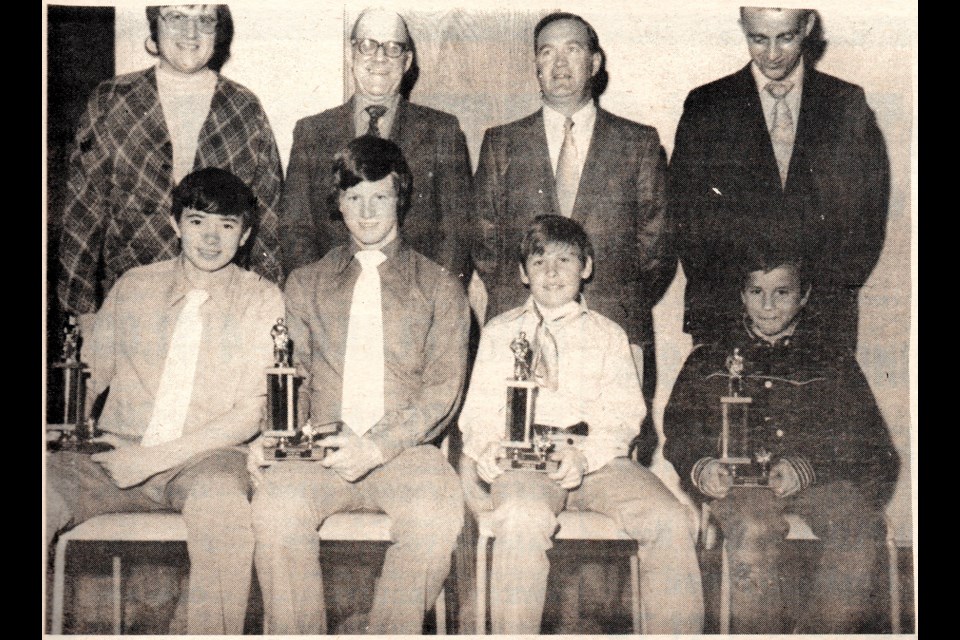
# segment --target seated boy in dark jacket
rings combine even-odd
[[[744,325],[721,342],[698,346],[688,358],[676,382],[664,416],[665,456],[674,466],[685,488],[698,502],[707,501],[726,539],[731,562],[733,631],[737,633],[783,633],[779,547],[788,530],[783,513],[801,515],[822,542],[823,554],[816,569],[807,610],[798,614],[797,625],[804,633],[853,633],[868,612],[871,579],[877,543],[884,537],[884,508],[898,476],[899,459],[868,384],[852,353],[826,350],[804,329],[803,310],[814,292],[801,260],[769,250],[746,259],[741,297],[744,307]],[[745,431],[741,425],[742,404],[731,404],[729,455],[747,455],[755,461],[752,472],[765,467],[768,474],[756,487],[741,484],[745,468],[721,462],[722,395],[749,398]]]

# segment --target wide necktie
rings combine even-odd
[[[186,300],[175,325],[160,380],[150,421],[141,441],[142,446],[149,447],[178,439],[182,433],[193,390],[202,331],[201,305],[209,298],[209,292],[199,289],[193,289],[186,294]]]
[[[770,135],[783,187],[785,186],[794,143],[793,118],[789,107],[786,102],[785,98],[793,88],[793,83],[787,82],[770,82],[764,87],[775,100]]]
[[[379,250],[362,250],[354,254],[362,269],[354,288],[350,310],[344,362],[341,420],[358,435],[363,435],[384,416],[384,350],[382,314],[381,285],[378,267],[387,257]]]
[[[559,382],[559,357],[556,339],[540,311],[534,307],[539,320],[535,333],[533,349],[533,364],[532,368],[535,380],[539,386],[554,391],[558,390]]]
[[[379,119],[386,113],[387,109],[381,105],[372,105],[365,108],[365,110],[369,116],[369,123],[367,133],[367,135],[372,135],[378,137],[382,137],[378,124]]]
[[[569,116],[564,123],[564,138],[562,143],[555,173],[556,188],[559,213],[568,218],[572,216],[573,210],[578,188],[579,180],[578,153],[572,132],[574,121]]]

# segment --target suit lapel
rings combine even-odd
[[[803,166],[808,165],[816,149],[820,146],[823,133],[828,127],[824,119],[829,118],[829,110],[822,108],[822,93],[819,74],[813,69],[808,67],[804,71],[804,83],[794,145],[787,182],[788,190],[793,187]]]
[[[397,105],[397,110],[396,115],[392,124],[392,130],[390,133],[390,139],[403,148],[401,143],[410,123],[406,122],[409,117],[409,107],[407,102],[400,96]]]
[[[516,149],[508,155],[512,162],[521,166],[526,165],[525,169],[518,169],[516,174],[534,176],[534,183],[525,186],[532,190],[542,191],[543,199],[550,205],[541,212],[546,213],[558,213],[559,209],[557,201],[555,179],[549,153],[544,125],[543,112],[542,107],[528,122],[526,135],[518,136],[518,142],[511,141],[512,145],[527,143],[530,147],[523,149]]]
[[[739,157],[752,159],[746,164],[753,171],[755,184],[763,190],[783,190],[778,167],[759,95],[759,89],[748,64],[737,74],[738,88],[737,93],[743,98],[742,102],[734,101],[735,112],[731,114],[732,122],[740,121],[742,125],[740,131],[742,138],[742,151]]]
[[[610,151],[614,141],[608,139],[612,132],[610,114],[597,106],[596,117],[590,143],[588,148],[584,166],[580,178],[572,215],[572,219],[582,224],[590,212],[594,211],[597,198],[601,195],[606,183],[605,176],[609,176],[613,169],[609,166],[615,155]]]

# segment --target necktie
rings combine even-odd
[[[572,214],[579,182],[578,153],[572,133],[573,121],[569,116],[564,123],[564,137],[559,156],[555,173],[558,206],[560,215],[570,218]]]
[[[543,316],[535,306],[539,322],[536,329],[534,342],[533,371],[535,380],[539,386],[555,392],[558,388],[559,357],[556,339]]]
[[[384,413],[384,351],[380,276],[377,267],[387,258],[382,252],[375,250],[358,251],[355,256],[362,269],[354,288],[350,310],[344,362],[341,420],[358,435],[362,435],[378,422]]]
[[[385,114],[387,110],[384,106],[378,105],[372,105],[365,108],[365,110],[369,116],[369,125],[366,134],[378,137],[382,137],[378,124],[379,119]]]
[[[194,289],[186,293],[186,300],[175,325],[160,381],[151,418],[140,445],[147,447],[157,445],[177,439],[181,436],[193,390],[202,331],[201,305],[210,297],[206,290]]]
[[[793,83],[787,82],[769,82],[765,88],[775,100],[772,123],[770,134],[781,180],[783,186],[785,186],[794,142],[793,119],[790,109],[786,102],[785,98],[793,88]]]

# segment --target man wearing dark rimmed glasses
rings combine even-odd
[[[401,148],[413,174],[417,195],[406,218],[403,234],[413,248],[448,269],[466,284],[470,274],[468,224],[470,171],[465,137],[455,116],[408,102],[401,90],[405,77],[414,65],[415,51],[406,23],[400,15],[386,10],[367,10],[354,23],[348,48],[349,65],[356,90],[346,104],[300,120],[296,125],[283,203],[281,240],[287,272],[322,258],[330,249],[350,239],[345,226],[327,200],[330,190],[332,157],[352,139],[367,133],[390,139]]]

